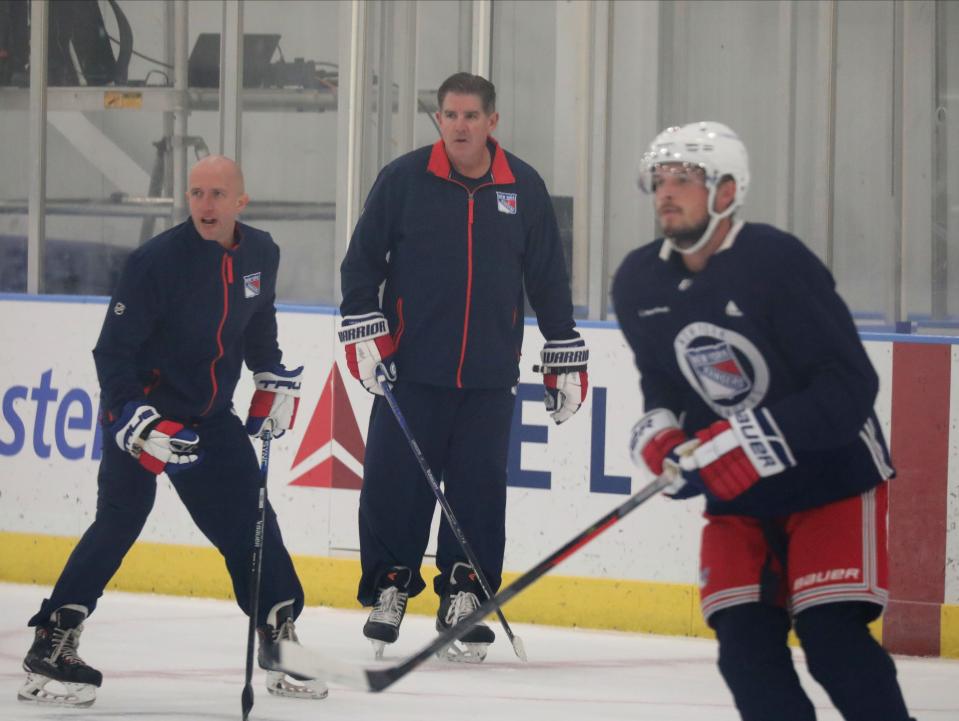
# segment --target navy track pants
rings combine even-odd
[[[494,592],[500,586],[505,542],[506,482],[510,431],[515,399],[511,389],[453,389],[400,381],[392,386],[399,406],[438,483],[442,482],[444,493]],[[427,546],[436,499],[385,398],[377,397],[371,410],[359,512],[359,529],[362,572],[357,598],[365,607],[374,604],[378,574],[392,566],[407,566],[412,572],[409,594],[416,595],[426,587],[419,569]],[[444,517],[439,528],[436,563],[441,574],[434,580],[434,591],[443,594],[454,563],[468,560]]]
[[[201,462],[170,477],[173,486],[199,528],[224,557],[238,604],[248,615],[251,561],[260,477],[259,460],[240,420],[228,409],[192,427],[198,434],[204,457]],[[92,613],[102,593],[141,531],[154,504],[157,479],[134,459],[118,448],[111,434],[104,433],[104,449],[98,475],[98,495],[95,519],[72,552],[49,598],[29,622],[30,627],[45,622],[53,611],[66,604],[84,605]],[[302,609],[304,595],[290,557],[283,543],[275,513],[268,504],[263,549],[258,625],[262,625],[270,609],[279,602],[293,598],[297,616]]]

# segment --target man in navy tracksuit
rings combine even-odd
[[[375,368],[384,367],[402,412],[437,479],[442,479],[447,499],[494,592],[500,586],[505,538],[506,470],[508,445],[524,326],[524,287],[546,342],[542,355],[547,408],[558,424],[577,411],[587,394],[587,347],[574,328],[569,281],[552,206],[544,182],[530,166],[502,149],[491,136],[497,122],[494,86],[482,77],[459,72],[446,80],[438,90],[440,141],[402,156],[383,168],[372,189],[341,268],[343,293],[341,337],[351,373],[372,393],[381,394]],[[359,517],[362,572],[358,601],[374,608],[364,629],[377,651],[396,640],[408,597],[417,595],[426,587],[419,571],[435,506],[435,497],[385,399],[377,395],[370,418]],[[435,591],[441,598],[437,628],[448,628],[485,598],[474,571],[444,518],[439,531]],[[481,660],[494,634],[481,625],[465,637],[468,660]],[[378,293],[385,280],[381,305]]]
[[[96,518],[72,553],[51,594],[28,624],[36,628],[35,640],[23,664],[29,678],[19,695],[23,701],[87,706],[93,703],[102,675],[79,658],[77,648],[82,625],[140,533],[155,499],[157,474],[165,472],[199,528],[224,556],[239,606],[249,613],[252,548],[261,480],[259,464],[248,435],[261,436],[268,428],[275,437],[293,426],[302,369],[286,370],[281,364],[274,302],[279,251],[269,234],[235,221],[248,201],[239,167],[227,158],[212,155],[195,164],[189,179],[190,219],[153,238],[130,255],[111,301],[93,354],[100,384],[104,445],[99,474]],[[293,621],[303,608],[303,591],[281,536],[274,511],[267,507],[258,621],[262,647],[281,637],[294,639]],[[232,397],[244,361],[253,372],[257,388],[245,427],[234,411]],[[324,697],[327,691],[320,684],[294,685],[276,671],[268,671],[268,690],[283,696]],[[44,687],[51,678],[66,685],[68,694],[58,694]]]

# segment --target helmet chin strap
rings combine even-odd
[[[708,201],[708,206],[710,219],[701,237],[694,243],[687,247],[681,247],[670,237],[665,238],[672,248],[681,254],[688,255],[696,253],[704,247],[712,237],[720,221],[725,218],[730,216],[736,210],[736,203],[731,204],[726,210],[721,213],[717,213],[713,210],[718,183],[709,188]]]

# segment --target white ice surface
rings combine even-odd
[[[255,704],[250,718],[259,721],[470,721],[735,721],[739,716],[715,666],[716,646],[713,641],[514,624],[512,630],[524,640],[530,663],[519,662],[500,628],[485,664],[473,666],[431,660],[379,695],[332,686],[327,700],[309,701],[271,697],[265,692],[263,671],[255,671]],[[80,648],[81,656],[104,673],[104,683],[91,709],[45,708],[18,702],[15,695],[24,678],[20,663],[33,637],[26,624],[49,588],[0,583],[0,719],[174,721],[240,718],[247,622],[233,602],[108,592],[85,627]],[[956,721],[959,717],[959,661],[897,657],[899,675],[911,712],[920,721]],[[308,607],[296,624],[301,642],[343,660],[372,665],[372,650],[361,633],[365,612]],[[395,663],[433,639],[432,618],[408,616],[398,642],[387,648],[384,664]],[[808,676],[799,650],[794,651],[801,678],[816,706],[819,721],[840,720],[823,692]]]

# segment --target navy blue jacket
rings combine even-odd
[[[546,340],[576,338],[568,276],[553,208],[545,184],[533,168],[490,141],[492,152],[491,181],[471,191],[455,179],[442,141],[407,154],[384,166],[372,188],[341,267],[344,316],[380,311],[379,288],[385,279],[382,307],[396,345],[398,371],[402,379],[441,387],[492,388],[516,385],[524,324],[523,285]]]
[[[762,480],[741,496],[726,503],[708,499],[708,512],[768,516],[783,515],[861,493],[893,475],[885,443],[873,410],[879,380],[866,354],[850,314],[827,268],[796,238],[768,225],[744,223],[732,240],[732,244],[710,257],[704,271],[689,273],[678,254],[660,240],[630,252],[615,275],[612,294],[618,321],[636,357],[646,409],[667,408],[674,412],[689,436],[720,418],[727,418],[742,409],[768,408],[793,451],[797,466]]]
[[[269,368],[280,362],[274,301],[279,249],[268,233],[237,222],[237,245],[229,251],[216,242],[201,238],[190,219],[149,240],[129,256],[109,306],[101,333],[93,353],[101,389],[101,403],[106,421],[117,416],[125,403],[137,399],[154,406],[161,415],[184,421],[195,422],[230,407],[243,360],[253,371]]]

